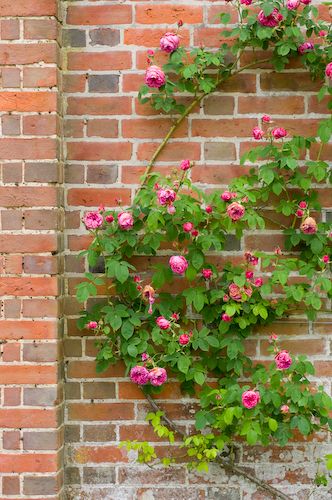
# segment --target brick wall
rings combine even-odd
[[[170,120],[137,103],[137,90],[143,79],[147,48],[157,46],[160,35],[183,19],[183,43],[218,45],[220,27],[216,25],[215,14],[228,7],[223,1],[203,0],[117,1],[81,0],[64,1],[48,0],[0,0],[0,104],[1,137],[0,142],[1,181],[0,188],[1,225],[0,246],[1,333],[0,392],[0,498],[61,498],[62,469],[62,385],[60,336],[62,328],[60,318],[65,317],[65,443],[65,498],[132,500],[175,499],[259,500],[267,497],[252,486],[213,467],[208,476],[190,473],[184,467],[156,470],[138,466],[116,444],[123,439],[156,439],[143,420],[148,406],[140,393],[125,377],[120,365],[97,377],[94,365],[94,339],[76,330],[75,319],[80,309],[74,298],[75,286],[80,280],[86,264],[76,256],[89,242],[80,220],[84,212],[102,203],[111,208],[119,197],[124,205],[129,204],[147,160],[170,125]],[[315,95],[317,85],[295,64],[283,74],[276,75],[268,68],[244,72],[206,100],[185,122],[160,157],[157,168],[166,171],[186,156],[196,161],[191,177],[206,188],[225,186],[233,176],[245,171],[239,164],[240,154],[249,146],[251,128],[257,124],[257,114],[269,113],[291,132],[312,133],[326,109],[317,103]],[[315,473],[314,458],[329,448],[325,435],[320,435],[308,443],[295,442],[283,449],[243,448],[239,458],[241,463],[271,484],[279,484],[296,499],[305,498]],[[292,351],[311,355],[316,367],[318,380],[331,390],[331,321],[324,317],[313,326],[301,318],[293,318],[273,327]],[[159,403],[172,417],[187,424],[195,408],[195,401],[181,396],[177,385],[167,385]],[[271,226],[265,235],[247,234],[239,245],[230,241],[228,256],[258,247],[273,248],[280,236]],[[252,357],[267,359],[267,339],[270,329],[260,331],[247,342]],[[320,186],[320,195],[325,208],[324,217],[332,219],[331,198],[325,186]],[[62,274],[61,246],[64,245],[65,301],[58,280]],[[65,193],[62,201],[62,143],[66,159],[64,171]],[[62,133],[62,101],[64,105],[64,141],[56,140]],[[62,243],[62,206],[65,210],[65,237]],[[167,452],[164,443],[158,442],[160,454]],[[322,14],[328,19],[327,7],[321,7]],[[326,147],[325,157],[331,158],[331,152]],[[59,27],[63,15],[62,35]]]
[[[61,462],[62,434],[60,367],[61,350],[59,344],[58,298],[60,293],[58,281],[59,266],[58,255],[60,247],[57,234],[60,227],[59,203],[61,174],[58,136],[61,124],[57,102],[59,83],[58,62],[59,58],[57,4],[56,0],[0,0],[0,117],[1,127],[0,150],[0,213],[1,226],[0,243],[1,337],[0,354],[0,498],[33,498],[38,495],[56,499],[62,483]]]

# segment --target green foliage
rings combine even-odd
[[[274,140],[269,127],[265,133],[266,143],[246,152],[240,163],[252,166],[250,174],[234,179],[228,191],[235,194],[231,201],[223,201],[219,192],[207,193],[193,185],[185,171],[180,170],[165,178],[155,172],[146,177],[129,210],[133,217],[133,225],[125,230],[116,223],[117,211],[100,212],[104,219],[103,226],[91,232],[95,238],[85,253],[90,267],[103,258],[106,270],[102,277],[88,272],[85,280],[77,286],[77,300],[85,303],[99,294],[98,287],[103,286],[107,295],[105,301],[85,311],[77,324],[83,329],[91,320],[97,322],[98,341],[97,370],[101,371],[120,360],[125,363],[127,372],[136,365],[142,365],[142,353],[146,368],[163,367],[180,382],[182,390],[199,398],[200,408],[195,417],[195,432],[183,438],[182,445],[191,465],[203,472],[226,449],[231,449],[235,439],[244,439],[249,445],[277,443],[282,447],[298,432],[306,437],[318,430],[331,427],[331,400],[322,387],[312,390],[309,377],[314,375],[314,367],[305,356],[292,355],[292,365],[281,370],[273,360],[268,366],[253,363],[246,353],[247,339],[261,326],[266,326],[298,310],[313,320],[332,296],[330,275],[331,257],[331,229],[326,222],[319,221],[314,232],[306,233],[300,224],[322,210],[315,184],[331,181],[329,165],[321,159],[323,148],[332,135],[332,118],[327,118],[319,124],[316,138],[296,136],[283,141]],[[321,30],[327,30],[326,40],[301,56],[303,64],[314,77],[321,79],[326,65],[332,58],[330,27],[318,20],[315,6],[307,5],[295,11],[287,9],[282,1],[258,2],[265,15],[270,15],[276,6],[284,18],[276,28],[261,26],[255,15],[238,2],[241,22],[223,33],[234,40],[233,45],[224,43],[217,50],[177,48],[163,67],[167,77],[165,85],[155,92],[145,85],[138,94],[141,102],[149,102],[154,109],[185,116],[194,104],[243,69],[237,66],[244,50],[267,51],[267,58],[279,72],[298,54],[298,46],[311,37],[317,38]],[[239,241],[248,229],[259,235],[268,224],[285,236],[285,249],[266,252],[254,248],[236,265],[223,259],[228,235]],[[162,412],[148,413],[147,418],[157,435],[174,445],[175,433],[165,425]],[[157,455],[149,443],[123,442],[127,450],[137,450],[139,462],[154,462]],[[172,272],[168,260],[171,254],[185,256],[189,265],[181,277]],[[251,408],[244,407],[241,396],[248,390],[255,390],[260,396],[258,403]],[[237,202],[246,210],[238,220],[232,220],[227,211],[231,202]],[[172,191],[174,199],[170,202],[158,202],[159,189]],[[194,98],[188,108],[184,108],[178,93],[190,93]],[[332,94],[330,86],[322,85],[318,100]],[[282,347],[272,339],[270,354],[275,356]],[[163,387],[147,385],[145,389],[150,394],[160,393]],[[324,486],[326,474],[317,472],[316,483]],[[170,323],[164,329],[155,321],[161,316]],[[198,234],[186,230],[183,225],[190,221]],[[227,25],[230,16],[222,13],[221,22]],[[327,456],[327,470],[332,468],[331,456]],[[169,465],[174,459],[166,457],[163,464]],[[114,222],[106,222],[105,216],[114,216]],[[217,381],[213,386],[209,381],[211,376]],[[212,274],[208,277],[203,276],[207,269]],[[258,64],[255,58],[249,66]]]

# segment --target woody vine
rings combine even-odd
[[[320,122],[316,137],[294,136],[268,115],[257,116],[257,126],[250,132],[259,145],[242,157],[241,163],[251,165],[250,174],[235,178],[226,190],[206,193],[191,182],[192,162],[186,159],[165,178],[153,170],[154,163],[179,125],[205,97],[222,88],[225,82],[241,72],[269,61],[276,71],[282,71],[295,57],[322,84],[318,96],[319,101],[331,95],[332,66],[331,25],[318,19],[317,9],[307,0],[267,1],[227,1],[237,13],[239,21],[222,32],[230,41],[213,50],[198,48],[190,51],[181,46],[181,21],[176,32],[168,32],[160,39],[160,50],[168,55],[168,61],[162,68],[157,65],[155,51],[148,51],[148,66],[139,97],[142,103],[148,103],[156,110],[172,115],[173,125],[151,158],[131,207],[111,209],[102,207],[85,215],[84,222],[93,237],[89,248],[83,253],[92,269],[101,258],[105,267],[104,274],[86,273],[86,280],[77,287],[77,299],[84,303],[101,292],[106,294],[105,302],[85,309],[78,326],[94,331],[98,339],[97,371],[103,371],[112,363],[123,360],[130,380],[142,388],[154,410],[147,417],[158,436],[170,440],[169,457],[162,460],[166,466],[184,459],[189,466],[205,472],[210,462],[218,461],[224,467],[256,483],[277,498],[289,498],[240,468],[234,462],[235,444],[244,439],[249,445],[278,443],[282,447],[298,432],[305,436],[330,427],[331,400],[321,385],[314,391],[310,384],[315,367],[306,357],[281,349],[277,332],[271,332],[269,352],[274,358],[270,364],[256,364],[245,352],[246,339],[258,328],[293,314],[306,314],[310,321],[321,311],[328,312],[332,296],[331,273],[331,227],[323,221],[317,186],[329,182],[332,173],[324,159],[324,147],[332,133],[331,116]],[[179,382],[182,392],[197,396],[201,407],[195,416],[195,430],[187,436],[162,412],[152,396],[161,392],[168,380]],[[239,261],[228,261],[223,253],[230,234],[239,240],[246,231],[263,231],[267,221],[284,232],[284,248],[276,247],[271,253],[248,247]],[[139,462],[155,463],[158,459],[156,451],[149,443],[127,442],[125,447],[137,450]],[[183,456],[173,452],[175,433],[182,437]],[[316,484],[326,484],[326,474],[318,471]],[[224,13],[220,16],[221,23],[228,24],[231,15]],[[332,468],[332,456],[327,456],[327,465]]]

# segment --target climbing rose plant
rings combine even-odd
[[[97,371],[103,371],[112,363],[123,360],[132,383],[139,385],[151,402],[151,396],[161,392],[169,379],[180,382],[182,392],[197,395],[201,407],[195,416],[196,431],[182,437],[190,465],[204,471],[225,449],[232,450],[236,441],[244,440],[251,445],[258,443],[267,446],[274,442],[283,446],[299,431],[304,437],[330,426],[331,399],[320,386],[314,389],[310,384],[310,376],[314,375],[314,366],[306,358],[281,348],[278,333],[271,332],[269,340],[273,362],[255,363],[246,352],[246,339],[258,329],[293,314],[306,314],[309,320],[314,320],[318,312],[326,310],[328,302],[332,297],[331,274],[331,228],[322,220],[319,196],[313,186],[329,182],[331,176],[328,164],[320,158],[332,132],[331,116],[320,123],[316,137],[293,136],[282,124],[267,115],[257,116],[257,126],[247,133],[260,143],[243,156],[241,162],[251,166],[250,174],[235,178],[227,190],[207,193],[193,185],[190,179],[194,165],[186,158],[166,177],[152,171],[154,162],[176,128],[204,97],[223,87],[223,83],[247,68],[270,62],[276,71],[282,71],[296,56],[313,77],[323,82],[317,99],[331,94],[332,67],[331,26],[317,19],[317,9],[307,0],[257,2],[243,0],[228,2],[237,9],[239,22],[222,33],[231,40],[215,50],[200,48],[189,51],[181,45],[181,20],[176,31],[164,33],[160,41],[160,50],[169,56],[162,68],[156,63],[159,54],[149,49],[145,83],[138,94],[141,102],[149,102],[153,108],[174,115],[174,124],[152,157],[132,205],[111,210],[104,207],[86,214],[83,220],[92,237],[92,242],[85,254],[91,268],[104,263],[104,273],[86,273],[86,279],[77,287],[77,299],[82,302],[101,294],[107,299],[87,309],[79,320],[79,327],[92,330],[98,338]],[[267,222],[284,234],[284,249],[278,246],[268,252],[248,247],[241,256],[229,258],[224,253],[230,238],[240,240],[246,230],[263,231]],[[174,425],[162,412],[158,411],[147,416],[158,435],[174,441]],[[139,451],[139,461],[152,461],[157,458],[153,448],[146,443],[127,442],[126,447]],[[184,107],[183,93],[191,96],[190,104]],[[227,25],[230,15],[224,12],[219,18]],[[164,462],[176,461],[170,449],[170,456]],[[323,474],[317,482],[324,484]]]

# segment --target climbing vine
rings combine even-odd
[[[295,58],[299,58],[312,77],[322,82],[318,100],[331,95],[332,66],[331,25],[317,19],[318,11],[309,0],[263,1],[227,1],[237,12],[238,22],[229,27],[230,14],[220,14],[225,42],[218,49],[208,50],[202,47],[191,50],[181,46],[181,20],[176,31],[163,34],[159,50],[169,55],[162,68],[156,64],[156,51],[149,50],[145,83],[138,94],[141,102],[172,116],[173,124],[148,164],[131,207],[112,209],[102,207],[85,215],[84,224],[94,238],[84,253],[92,269],[102,259],[106,271],[101,274],[89,273],[77,289],[77,300],[84,302],[98,294],[106,295],[105,302],[85,309],[78,326],[92,330],[98,338],[97,371],[103,371],[112,363],[123,359],[132,382],[141,386],[154,411],[146,416],[156,433],[170,441],[170,456],[163,460],[166,466],[177,461],[176,454],[172,456],[175,434],[180,434],[188,466],[206,472],[209,462],[217,461],[224,467],[248,478],[279,498],[287,497],[244,471],[233,462],[238,441],[245,440],[249,445],[278,443],[282,447],[298,432],[305,436],[330,427],[331,400],[321,385],[314,389],[309,382],[315,367],[306,357],[290,353],[281,347],[277,333],[271,332],[269,341],[272,363],[255,363],[246,352],[246,339],[261,327],[293,314],[304,314],[313,321],[319,311],[327,311],[332,294],[331,275],[331,227],[321,218],[321,204],[316,186],[331,181],[329,165],[322,159],[324,148],[332,133],[331,116],[320,122],[316,137],[295,136],[268,115],[258,116],[257,126],[249,132],[259,144],[242,157],[241,163],[251,166],[249,174],[234,179],[227,190],[207,193],[191,183],[190,174],[195,165],[185,158],[166,178],[153,170],[154,162],[184,118],[208,95],[222,88],[224,83],[242,71],[269,62],[276,71],[282,71]],[[169,379],[179,382],[182,391],[198,397],[200,409],[195,416],[195,431],[186,435],[162,412],[152,397],[161,392]],[[223,254],[230,237],[240,240],[247,230],[262,232],[268,223],[284,233],[284,244],[267,251],[248,247],[239,259],[229,259]],[[155,449],[148,443],[127,442],[125,447],[137,450],[140,463],[157,461]],[[316,483],[324,484],[325,475],[319,472]]]

